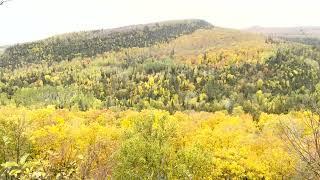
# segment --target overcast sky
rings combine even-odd
[[[56,34],[67,32],[95,29],[118,27],[126,25],[137,24],[175,19],[181,19],[194,18],[206,20],[217,26],[236,28],[243,28],[256,25],[263,26],[320,26],[320,0],[216,0],[11,0],[0,7],[0,45],[10,44],[40,39]]]

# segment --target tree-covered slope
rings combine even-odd
[[[168,50],[174,49],[176,59],[195,64],[204,63],[208,65],[227,65],[246,62],[255,62],[263,60],[263,56],[265,56],[272,50],[273,46],[272,44],[267,42],[265,36],[245,32],[236,30],[217,27],[213,29],[202,29],[195,32],[189,35],[185,35],[178,38],[165,45],[164,48]]]
[[[84,32],[72,33],[53,37],[40,41],[15,45],[7,48],[0,58],[0,66],[5,67],[16,67],[30,63],[38,63],[42,61],[53,61],[70,60],[76,57],[91,57],[101,53],[113,50],[118,50],[122,48],[139,47],[145,47],[159,43],[168,42],[168,41],[185,34],[189,34],[199,29],[204,29],[213,27],[212,25],[202,20],[183,20],[181,21],[172,21],[142,25],[132,26],[108,30],[100,30]]]
[[[0,68],[0,105],[14,104],[18,106],[37,107],[53,105],[57,108],[64,108],[86,110],[93,108],[108,108],[115,107],[123,109],[131,108],[136,109],[154,108],[167,110],[173,112],[180,110],[214,111],[225,110],[232,112],[234,107],[241,106],[245,112],[249,112],[257,118],[261,112],[276,113],[281,113],[302,108],[310,109],[312,105],[318,103],[320,76],[318,71],[320,51],[311,46],[285,41],[277,42],[264,36],[236,30],[220,28],[209,28],[205,29],[199,27],[188,34],[181,34],[175,38],[158,41],[164,36],[157,37],[157,42],[147,44],[142,47],[133,47],[119,46],[115,49],[98,54],[91,57],[79,57],[71,59],[61,59],[53,60],[49,58],[39,61],[30,61],[21,55],[21,67],[16,67],[13,71],[10,66]],[[133,32],[132,29],[146,29],[150,32],[158,32],[153,30],[166,26],[174,27],[181,26],[181,21],[156,25],[136,26],[115,30],[106,34],[116,32]],[[201,21],[183,21],[187,27],[194,27],[194,23],[205,22]],[[85,33],[81,33],[73,39],[81,39]],[[65,35],[54,37],[59,38],[71,36]],[[22,65],[26,62],[30,62],[27,67]],[[85,54],[86,50],[80,52]]]

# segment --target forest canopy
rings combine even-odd
[[[279,37],[268,36],[237,30],[216,27],[203,20],[181,20],[140,25],[108,30],[86,31],[55,36],[44,40],[0,48],[0,169],[1,179],[162,179],[319,179],[320,168],[318,164],[320,149],[318,142],[319,127],[320,81],[319,67],[320,51],[318,39]]]

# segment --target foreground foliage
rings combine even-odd
[[[240,107],[233,115],[229,115],[225,112],[208,113],[204,112],[176,112],[173,116],[165,111],[155,110],[131,111],[92,110],[85,112],[62,110],[51,108],[28,110],[24,108],[2,107],[0,111],[1,138],[0,142],[2,149],[0,153],[1,171],[2,178],[17,178],[28,179],[35,178],[46,179],[50,178],[83,179],[96,178],[101,179],[112,177],[121,179],[148,178],[146,179],[199,178],[221,179],[239,178],[284,179],[296,176],[296,168],[303,168],[303,164],[281,137],[280,121],[289,125],[288,122],[300,124],[305,114],[301,112],[291,113],[287,115],[261,115],[259,123],[254,122],[251,116],[243,113]]]

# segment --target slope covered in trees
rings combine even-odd
[[[39,63],[42,61],[53,61],[70,60],[76,57],[91,57],[101,53],[113,50],[115,51],[122,48],[139,47],[144,47],[159,43],[166,42],[184,34],[189,34],[198,29],[205,28],[213,28],[210,24],[201,20],[185,20],[183,21],[173,21],[126,27],[109,30],[102,30],[83,32],[73,33],[52,37],[45,40],[12,46],[6,49],[4,53],[0,58],[0,66],[5,67],[11,66],[12,67],[17,67],[24,64],[33,63]]]
[[[317,88],[319,83],[318,62],[320,55],[318,50],[305,45],[284,43],[275,45],[267,43],[259,36],[254,38],[229,40],[231,34],[227,31],[225,36],[221,36],[222,30],[202,30],[189,35],[190,39],[183,36],[169,43],[143,48],[128,48],[115,52],[109,52],[93,58],[79,58],[69,61],[35,64],[13,70],[4,68],[1,69],[1,103],[5,105],[14,104],[20,106],[26,106],[41,107],[54,104],[57,108],[64,108],[86,110],[92,108],[106,108],[115,107],[141,109],[153,107],[170,111],[182,110],[215,111],[225,109],[232,112],[233,107],[240,106],[256,117],[262,112],[281,113],[302,108],[311,108],[311,104],[318,103],[318,92]],[[208,48],[203,52],[199,42],[195,42],[193,38],[200,39]],[[209,36],[211,31],[212,38],[203,38]],[[234,34],[240,36],[239,31]],[[188,50],[187,46],[194,47]],[[170,46],[175,47],[174,52]]]
[[[305,42],[270,37],[258,34],[216,27],[200,20],[186,20],[127,27],[121,29],[74,33],[54,37],[41,41],[9,47],[1,57],[0,80],[0,173],[0,179],[137,179],[141,178],[152,179],[318,179],[320,172],[319,161],[320,147],[318,142],[320,131],[319,123],[320,87],[320,49]]]

